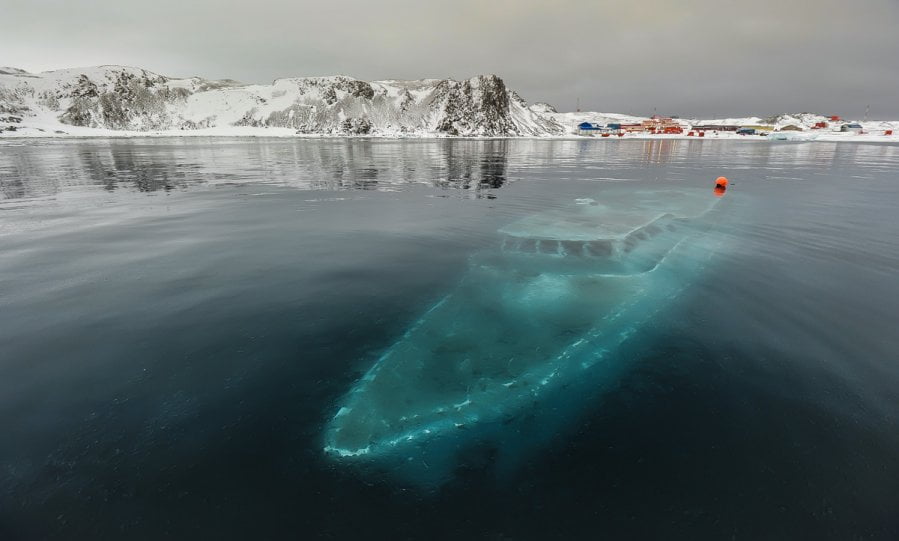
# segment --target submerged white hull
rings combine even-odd
[[[527,433],[549,434],[554,423],[570,418],[584,394],[596,389],[624,364],[620,347],[672,301],[698,273],[713,250],[702,237],[715,199],[710,192],[677,192],[673,198],[630,194],[631,206],[604,213],[601,204],[590,201],[567,210],[537,214],[504,228],[503,251],[474,255],[468,272],[457,288],[432,307],[397,340],[349,392],[326,428],[324,450],[338,460],[401,466],[420,479],[443,480],[453,471],[456,455],[486,437],[502,447]],[[540,427],[522,427],[525,418]],[[629,197],[608,203],[626,205]],[[634,208],[648,200],[651,208]],[[596,223],[611,214],[615,219]]]

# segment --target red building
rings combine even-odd
[[[679,123],[669,117],[662,117],[658,115],[654,115],[651,119],[643,121],[641,124],[643,131],[648,131],[652,133],[682,133],[683,130]]]

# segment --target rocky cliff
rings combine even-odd
[[[270,85],[248,85],[229,80],[210,80],[199,78],[174,79],[133,67],[103,66],[91,68],[62,70],[33,74],[12,68],[0,68],[0,130],[39,130],[49,133],[95,130],[136,132],[250,127],[257,128],[288,128],[300,134],[398,136],[540,136],[561,134],[562,127],[538,108],[531,108],[496,75],[480,76],[461,81],[449,79],[363,81],[343,76],[277,79]]]

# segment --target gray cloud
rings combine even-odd
[[[310,2],[294,0],[162,0],[133,2],[124,0],[3,0],[4,31],[0,35],[0,63],[36,71],[64,67],[104,64],[131,64],[174,76],[230,77],[251,82],[268,82],[276,77],[343,73],[365,79],[440,77],[462,78],[481,73],[497,73],[530,101],[548,101],[563,110],[573,110],[578,97],[584,109],[607,111],[713,116],[809,111],[859,116],[870,103],[872,118],[899,118],[899,3],[895,0],[754,0],[624,1],[600,0],[515,1],[437,0],[342,0]]]

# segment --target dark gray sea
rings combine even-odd
[[[156,139],[0,140],[0,540],[197,539],[689,539],[899,539],[899,146],[885,144],[712,141]],[[450,476],[425,486],[391,474],[390,466],[359,467],[323,453],[325,426],[354,382],[436,301],[454,289],[476,255],[500,249],[500,229],[516,220],[623,189],[708,188],[720,174],[731,179],[712,232],[720,247],[679,295],[629,337],[610,383],[565,412],[570,421],[527,449],[499,449],[522,456],[517,466],[498,471],[492,458],[502,440],[459,454]]]

